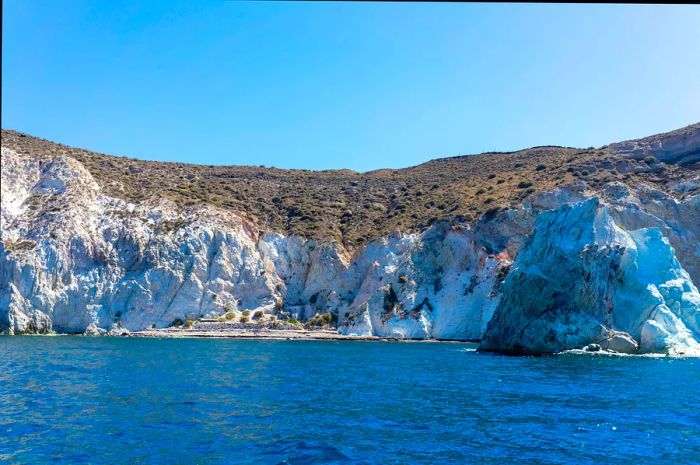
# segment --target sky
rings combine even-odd
[[[664,132],[700,121],[700,6],[369,3],[106,1],[4,0],[2,23],[2,127],[82,148],[145,159],[210,164],[254,165],[311,169],[349,168],[357,171],[413,166],[434,158],[489,151],[507,151],[539,145],[594,146]]]

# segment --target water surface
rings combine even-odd
[[[700,360],[572,355],[541,357],[509,357],[473,352],[473,344],[425,343],[88,338],[78,337],[0,337],[0,463],[25,464],[206,464],[593,464],[604,463],[657,464],[700,464]]]

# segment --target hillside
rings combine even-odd
[[[518,353],[536,353],[585,348],[631,353],[700,354],[700,294],[693,282],[700,280],[700,166],[700,124],[675,131],[594,149],[538,147],[511,153],[495,153],[439,159],[411,168],[368,172],[284,170],[269,168],[209,166],[147,162],[75,149],[11,131],[2,131],[2,191],[0,219],[0,332],[115,334],[150,331],[227,333],[237,329],[327,327],[347,336],[421,339],[482,340],[482,349]]]
[[[465,224],[481,217],[484,213],[520,205],[537,193],[579,183],[594,191],[613,181],[621,181],[629,185],[647,185],[680,199],[691,192],[671,188],[697,173],[699,163],[697,153],[682,152],[687,139],[697,138],[700,131],[699,123],[674,132],[597,148],[538,147],[507,153],[490,153],[438,159],[410,168],[359,173],[348,170],[313,171],[239,166],[210,166],[146,161],[97,153],[52,142],[10,130],[2,130],[2,146],[31,158],[48,160],[58,156],[67,156],[80,162],[100,184],[105,194],[137,203],[164,198],[171,200],[180,208],[208,204],[233,212],[255,224],[260,231],[268,230],[315,239],[337,241],[350,251],[390,233],[422,231],[437,220],[448,220],[454,224]],[[667,158],[663,149],[664,141],[672,141],[670,151],[684,155]]]

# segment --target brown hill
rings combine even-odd
[[[413,167],[394,170],[386,169],[363,173],[346,170],[313,171],[241,166],[212,166],[146,161],[97,153],[52,142],[10,130],[2,130],[2,146],[39,158],[66,156],[79,160],[92,174],[107,194],[133,202],[165,197],[183,207],[203,203],[209,203],[246,217],[261,228],[313,238],[337,240],[350,249],[395,231],[420,231],[435,221],[445,219],[457,224],[471,221],[490,211],[521,204],[536,192],[582,182],[592,191],[615,180],[634,185],[644,183],[678,197],[689,193],[670,192],[669,186],[698,173],[700,123],[673,132],[598,148],[538,147],[507,153],[489,153],[438,159]]]

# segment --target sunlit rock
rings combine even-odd
[[[518,256],[504,285],[500,303],[481,342],[481,349],[517,353],[545,353],[582,348],[590,344],[599,344],[602,348],[622,353],[695,353],[698,349],[700,306],[700,294],[678,261],[670,244],[658,229],[650,228],[627,232],[618,227],[609,215],[608,207],[601,206],[596,198],[577,204],[542,213],[538,218],[533,236]]]

